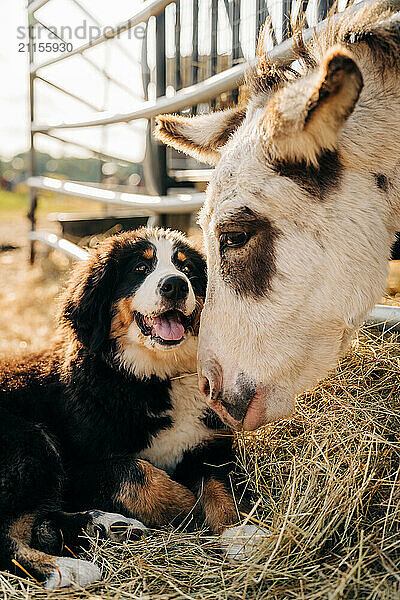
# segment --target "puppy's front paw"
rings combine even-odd
[[[226,528],[220,536],[221,546],[227,558],[238,560],[244,560],[254,551],[271,532],[264,528],[251,524],[246,524]]]
[[[135,519],[126,517],[116,513],[110,513],[97,510],[88,511],[89,521],[86,529],[88,534],[95,537],[97,536],[103,539],[110,539],[114,541],[122,541],[128,539],[139,539],[147,529],[143,523]]]
[[[88,561],[66,557],[58,557],[54,562],[55,567],[49,575],[44,583],[44,587],[48,590],[54,590],[67,587],[83,587],[92,583],[100,580],[101,576],[101,572],[98,566]]]

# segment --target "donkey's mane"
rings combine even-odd
[[[356,10],[349,8],[339,15],[331,15],[324,30],[315,34],[311,40],[305,42],[298,24],[293,33],[293,62],[297,60],[296,69],[289,65],[279,65],[270,60],[264,49],[264,39],[268,29],[267,23],[261,31],[258,42],[256,66],[248,71],[246,81],[246,86],[251,96],[269,92],[283,85],[289,81],[306,75],[318,65],[323,54],[330,48],[337,44],[341,44],[351,50],[360,45],[364,44],[370,51],[375,63],[383,73],[388,69],[398,68],[400,57],[400,19],[389,18],[400,9],[400,0],[396,0],[391,3],[384,1],[367,5]]]

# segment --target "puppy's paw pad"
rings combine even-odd
[[[132,518],[128,518],[122,515],[115,513],[109,513],[97,510],[89,511],[90,519],[87,527],[87,531],[90,535],[97,536],[103,539],[110,539],[114,541],[121,541],[127,539],[139,539],[147,529],[144,524],[137,520]]]
[[[59,557],[54,561],[55,567],[50,574],[44,583],[44,587],[49,590],[54,590],[67,587],[84,587],[92,583],[100,580],[101,576],[101,572],[98,566],[88,561],[66,557]]]
[[[243,560],[253,553],[254,551],[271,532],[265,528],[259,527],[252,524],[246,524],[227,528],[220,536],[221,545],[226,557],[230,559]]]

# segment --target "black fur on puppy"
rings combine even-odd
[[[10,360],[1,365],[0,390],[0,569],[22,568],[49,588],[69,586],[72,582],[84,585],[99,578],[100,572],[93,563],[73,558],[66,548],[79,548],[82,530],[119,540],[127,534],[138,536],[147,527],[157,527],[200,516],[214,532],[220,533],[237,520],[236,506],[230,491],[229,474],[232,464],[232,437],[215,415],[208,412],[197,386],[197,376],[179,377],[196,371],[197,330],[206,288],[206,266],[202,255],[179,233],[160,230],[144,229],[112,237],[100,244],[86,261],[77,264],[61,302],[56,339],[46,352]]]

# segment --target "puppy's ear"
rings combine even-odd
[[[103,246],[93,253],[88,260],[78,264],[75,269],[72,278],[64,296],[61,308],[61,319],[71,327],[79,341],[90,350],[94,352],[102,348],[109,338],[111,323],[112,298],[118,279],[118,264],[111,249]]]

